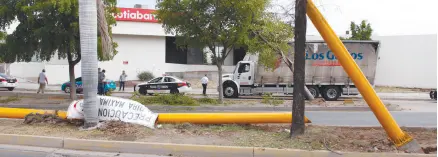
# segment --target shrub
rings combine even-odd
[[[272,93],[267,93],[263,95],[262,98],[262,103],[265,104],[269,104],[274,106],[274,107],[284,103],[284,101],[280,99],[276,98],[272,96]]]
[[[132,99],[141,103],[145,105],[158,104],[165,105],[169,105],[188,106],[199,106],[199,102],[195,99],[191,97],[182,95],[180,94],[164,94],[162,95],[158,95],[150,97],[142,96],[138,96],[132,97]]]
[[[218,104],[218,101],[216,99],[208,98],[202,98],[198,99],[199,103],[204,104]]]
[[[139,80],[144,81],[148,81],[156,77],[150,72],[148,71],[144,71],[140,73],[137,75],[137,76]]]

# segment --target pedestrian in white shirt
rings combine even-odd
[[[45,88],[46,86],[46,82],[48,85],[48,80],[46,75],[45,74],[45,69],[43,69],[41,73],[40,73],[38,78],[39,88],[37,92],[38,93],[44,93]]]
[[[209,79],[208,80],[206,73],[204,77],[202,77],[201,81],[203,88],[203,95],[206,95],[206,90]]]
[[[119,90],[120,91],[123,89],[124,92],[125,84],[127,76],[124,70],[120,76],[119,80],[120,82],[119,81],[120,85]]]

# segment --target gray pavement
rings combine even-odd
[[[330,112],[322,111],[309,111],[304,114],[312,121],[312,124],[316,125],[339,126],[356,126],[361,127],[380,126],[380,125],[377,119],[371,111],[365,112],[342,112],[334,111]],[[404,127],[418,127],[437,128],[437,115],[436,111],[434,112],[409,112],[393,111],[395,112],[390,112],[393,118],[395,119],[399,126]]]
[[[163,157],[165,156],[153,155],[140,154],[118,153],[97,152],[91,151],[81,151],[61,149],[54,148],[34,147],[25,146],[5,145],[0,145],[0,157]]]

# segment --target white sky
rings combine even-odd
[[[337,34],[345,34],[345,31],[348,30],[351,21],[359,22],[362,20],[366,20],[370,22],[372,27],[374,30],[373,35],[385,36],[388,35],[405,35],[428,34],[437,34],[438,30],[438,13],[437,8],[438,0],[313,0],[331,26]],[[132,7],[136,4],[145,4],[152,8],[156,5],[156,0],[118,0],[119,7]],[[319,35],[310,20],[308,20],[308,35]],[[285,6],[295,2],[292,0],[273,0],[273,2]]]

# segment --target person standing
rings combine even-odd
[[[101,75],[101,68],[98,68],[98,95],[101,95],[101,91],[102,93],[101,89],[101,85],[100,81]]]
[[[45,69],[43,69],[41,73],[40,73],[38,78],[39,88],[37,92],[37,94],[41,92],[42,93],[44,94],[44,89],[45,91],[46,84],[48,84],[48,80],[46,75],[45,74]]]
[[[127,76],[124,70],[123,70],[121,75],[120,76],[119,81],[120,85],[119,90],[120,92],[123,88],[123,92],[124,90],[125,84]]]
[[[206,76],[202,77],[201,81],[203,89],[203,95],[206,95],[206,91],[207,85],[209,80],[206,74],[204,75]]]
[[[98,78],[99,83],[98,81],[98,86],[99,90],[98,88],[99,93],[97,94],[102,95],[106,94],[105,93],[104,88],[105,90],[105,83],[104,85],[105,75],[105,71],[103,68],[102,72],[99,73]]]

